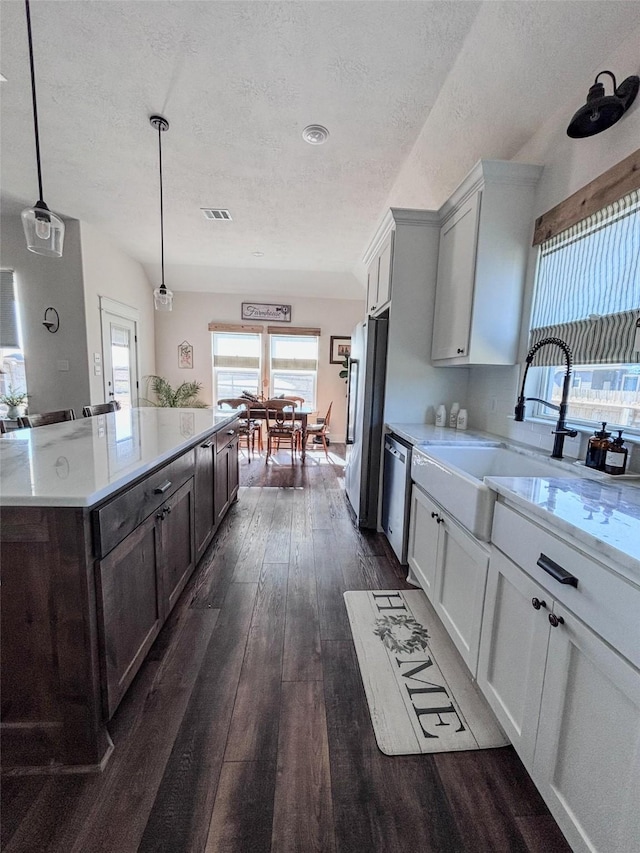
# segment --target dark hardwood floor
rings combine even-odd
[[[344,448],[333,446],[329,465],[320,451],[309,454],[305,465],[291,465],[288,451],[279,452],[270,464],[241,457],[241,492],[117,712],[111,728],[116,750],[104,773],[98,776],[5,776],[2,780],[2,850],[8,853],[47,851],[62,853],[128,853],[132,851],[179,853],[450,853],[558,853],[570,850],[512,748],[422,756],[386,757],[376,746],[342,597],[346,589],[405,588],[404,573],[381,535],[358,532],[347,509],[341,480]]]

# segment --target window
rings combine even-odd
[[[605,420],[611,424],[640,431],[640,191],[635,191],[542,244],[538,264],[530,341],[531,346],[546,337],[559,337],[570,345],[574,361],[568,416],[572,420],[592,423]],[[560,402],[564,367],[556,347],[545,347],[536,355],[535,364],[546,364],[550,368],[541,372],[540,397],[555,403]],[[537,415],[555,420],[556,415],[540,405]]]
[[[254,394],[260,393],[261,365],[261,334],[232,332],[213,332],[214,400],[239,397],[244,390]]]
[[[290,395],[302,397],[306,405],[315,406],[318,362],[318,336],[302,335],[286,335],[270,334],[270,360],[271,396]]]
[[[19,308],[16,297],[15,282],[13,270],[0,270],[0,363],[1,367],[0,378],[0,394],[8,394],[12,392],[23,393],[27,392],[24,354],[21,341]],[[6,406],[1,410],[6,413]]]

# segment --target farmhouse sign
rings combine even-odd
[[[260,303],[254,303],[244,302],[242,305],[242,313],[241,318],[244,320],[263,320],[283,322],[291,322],[291,305]]]

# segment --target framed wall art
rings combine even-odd
[[[185,340],[178,347],[178,366],[182,369],[193,369],[193,346]]]
[[[242,307],[241,319],[246,320],[262,320],[282,322],[291,322],[291,305],[263,303],[243,302]]]
[[[351,337],[330,336],[330,364],[343,364],[344,360],[350,356],[351,350]]]

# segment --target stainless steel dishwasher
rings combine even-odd
[[[411,480],[411,447],[392,435],[385,435],[384,449],[383,499],[382,506],[382,527],[393,549],[401,564],[406,564],[409,521],[409,504]]]

